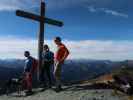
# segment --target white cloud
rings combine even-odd
[[[4,11],[2,10],[6,11],[4,10],[10,10],[8,11],[14,10],[18,8],[17,3],[16,5],[17,1],[15,0],[9,0],[11,1],[7,0],[1,0],[0,3],[0,11]]]
[[[103,8],[108,5],[114,3],[112,0],[98,0],[100,1],[96,0],[43,0],[47,3],[46,4],[48,10],[50,9],[54,10],[58,9],[69,8],[77,6],[80,8],[82,6],[87,4],[92,5],[103,7]],[[0,0],[0,11],[13,11],[17,9],[33,10],[37,10],[39,11],[40,6],[39,8],[40,2],[42,0]],[[105,10],[103,10],[103,12],[117,16],[126,17],[127,19],[128,15],[126,14],[125,14],[111,10],[107,9]],[[92,6],[93,7],[88,7],[91,12],[95,12],[99,9],[97,9]],[[128,0],[127,2],[129,2]]]
[[[68,47],[70,51],[70,54],[69,59],[102,59],[119,60],[133,59],[133,41],[108,41],[92,40],[74,41],[70,41],[66,40],[64,41]],[[29,50],[33,56],[37,57],[37,41],[35,40],[30,39],[26,39],[8,38],[1,38],[0,41],[0,47],[1,45],[0,52],[0,58],[25,58],[23,57],[23,53],[25,50]],[[55,52],[56,51],[56,47],[52,41],[50,40],[48,40],[44,43],[46,43],[50,46],[51,50]]]
[[[18,7],[17,6],[13,6],[5,5],[7,6],[1,5],[0,6],[0,11],[12,11],[18,9]]]
[[[39,4],[39,2],[37,2],[41,0],[2,0],[0,2],[0,11],[13,11],[17,9],[25,9],[32,8],[34,6]]]
[[[92,6],[89,6],[87,7],[90,12],[102,12],[106,14],[110,14],[111,15],[120,17],[127,18],[129,17],[128,14],[123,13],[116,11],[105,8],[96,8]]]
[[[25,10],[31,9],[29,10],[36,8],[34,9],[38,9],[40,8],[39,5],[41,0],[0,0],[0,11],[13,11],[17,9],[27,9]],[[56,9],[59,8],[63,8],[70,7],[81,4],[82,3],[87,1],[88,3],[88,0],[45,0],[46,4],[47,4],[47,8],[50,9],[55,10],[56,7]]]
[[[126,18],[130,17],[126,14],[115,11],[107,9],[103,9],[104,12],[108,14],[110,14],[114,16],[118,16]]]
[[[55,9],[60,8],[58,9],[65,8],[70,8],[75,6],[79,6],[87,2],[88,3],[94,1],[92,0],[46,0],[46,1],[48,8],[53,9],[57,8]]]
[[[88,9],[90,12],[96,12],[98,10],[92,6],[89,6]]]

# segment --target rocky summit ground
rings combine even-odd
[[[116,94],[112,89],[95,89],[87,87],[87,84],[84,84],[80,85],[66,86],[62,87],[64,88],[64,90],[58,93],[57,93],[52,89],[48,89],[44,91],[40,91],[40,89],[34,89],[34,94],[30,96],[27,96],[25,97],[22,92],[20,96],[16,93],[14,93],[8,96],[4,95],[2,95],[0,96],[0,100],[133,100],[133,98],[132,97],[128,97],[128,96],[122,93],[117,92],[119,93]]]

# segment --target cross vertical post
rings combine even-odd
[[[40,69],[41,69],[43,65],[42,66],[43,61],[42,56],[43,51],[44,39],[44,22],[42,21],[40,21],[40,30],[38,36],[38,62],[39,60],[38,65],[38,81],[39,79],[40,73]],[[44,19],[45,13],[45,3],[41,1],[40,13],[41,19],[42,20],[46,20]]]

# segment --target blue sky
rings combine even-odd
[[[133,5],[132,7],[133,1],[129,0],[75,0],[46,0],[46,6],[47,4],[46,12],[46,16],[51,18],[58,19],[64,22],[64,26],[62,28],[49,25],[46,24],[45,31],[45,39],[47,40],[51,40],[56,36],[61,36],[64,40],[68,41],[72,41],[71,42],[67,42],[68,45],[74,45],[74,46],[70,46],[70,50],[71,49],[73,53],[72,55],[76,54],[76,48],[73,48],[79,43],[86,43],[85,47],[82,47],[83,44],[80,44],[79,48],[83,50],[80,51],[81,54],[84,50],[88,54],[88,58],[91,58],[96,59],[94,58],[103,59],[117,59],[115,60],[124,59],[131,59],[133,58],[132,53],[132,48],[129,49],[127,46],[132,44],[133,30],[132,28],[133,24],[133,12],[132,14]],[[37,39],[37,34],[39,30],[39,26],[38,22],[32,21],[28,19],[21,18],[15,15],[15,10],[18,9],[22,9],[26,11],[29,11],[34,13],[39,14],[39,5],[40,0],[1,0],[0,3],[0,36],[2,40],[8,40],[9,44],[15,40],[19,41],[20,42],[25,42],[21,40],[25,40],[29,39],[33,41]],[[100,42],[101,46],[95,45],[96,53],[93,54],[95,55],[89,56],[90,52],[91,53],[89,49],[90,49],[92,44],[96,44]],[[8,52],[14,54],[8,57],[19,57],[14,50],[10,51],[11,49],[12,48],[8,48]],[[116,55],[116,50],[118,54],[120,49],[120,54],[117,56],[121,56],[117,58],[116,58],[112,55]],[[75,58],[84,58],[85,54],[79,56]],[[115,44],[120,44],[114,48],[113,48]],[[48,42],[51,46],[52,48],[52,42]],[[18,46],[20,44],[13,44],[14,46]],[[100,48],[101,51],[96,51]],[[3,51],[1,51],[0,54],[3,54]],[[106,48],[106,44],[107,42],[108,46]],[[35,52],[34,48],[31,49]],[[111,45],[110,47],[110,43],[111,41]],[[125,52],[129,52],[128,54]],[[4,47],[3,50],[5,51]],[[96,55],[94,54],[99,53]],[[0,44],[3,45],[5,44]],[[21,53],[23,52],[18,52]],[[1,56],[4,57],[6,56]]]

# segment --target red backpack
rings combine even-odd
[[[32,66],[31,72],[33,73],[37,72],[38,64],[38,60],[34,58],[33,57]]]

